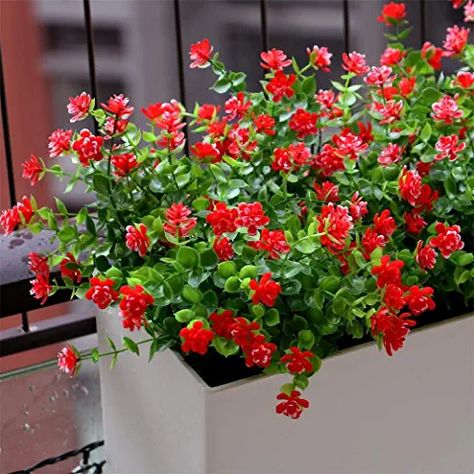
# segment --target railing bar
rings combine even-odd
[[[186,93],[185,86],[184,63],[183,52],[181,20],[180,0],[174,0],[174,15],[175,27],[176,43],[178,66],[178,75],[179,89],[180,101],[186,110]],[[186,126],[184,130],[186,140],[185,143],[185,151],[186,155],[189,155],[189,144],[188,127]],[[187,122],[186,117],[185,120]]]
[[[24,312],[21,313],[22,329],[25,333],[30,332],[30,328],[29,323],[28,313]]]
[[[420,36],[421,44],[424,44],[426,40],[426,1],[424,0],[420,0],[419,4],[420,24]]]
[[[85,28],[86,32],[87,50],[88,59],[90,92],[92,97],[98,102],[97,89],[96,71],[95,62],[94,39],[91,15],[90,0],[83,0],[84,16]],[[94,129],[96,136],[98,133],[98,124],[94,119]]]
[[[267,0],[260,0],[260,9],[261,31],[261,37],[262,51],[268,51],[269,47],[269,40],[267,24]]]
[[[346,53],[350,53],[350,19],[349,4],[349,0],[343,0],[343,11],[344,33],[344,49]]]
[[[11,141],[7,106],[6,99],[6,91],[3,64],[3,59],[1,45],[0,48],[0,83],[1,105],[2,126],[4,142],[8,182],[10,203],[13,208],[17,201],[16,195],[13,164],[12,156]]]

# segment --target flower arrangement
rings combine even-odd
[[[14,208],[2,212],[0,222],[6,235],[20,226],[38,232],[45,228],[55,231],[58,247],[51,255],[29,254],[29,267],[35,275],[30,293],[42,302],[59,289],[66,287],[77,297],[91,300],[101,309],[118,306],[123,328],[131,333],[104,354],[95,349],[84,355],[68,344],[58,355],[60,369],[74,375],[82,361],[111,355],[114,363],[119,353],[129,351],[139,354],[143,344],[149,344],[149,358],[167,347],[203,354],[212,349],[225,357],[240,353],[248,367],[258,366],[268,373],[288,373],[292,378],[277,396],[276,412],[297,419],[310,403],[300,395],[341,336],[360,338],[370,333],[389,356],[400,349],[419,315],[435,307],[434,293],[460,292],[468,302],[474,295],[473,254],[462,249],[473,234],[473,174],[474,46],[468,43],[468,28],[450,26],[442,48],[426,42],[420,51],[403,47],[408,33],[405,4],[390,2],[377,19],[391,28],[380,65],[369,67],[363,54],[352,52],[342,54],[343,77],[328,90],[317,88],[317,76],[330,70],[333,55],[324,47],[307,48],[308,60],[304,67],[276,48],[260,54],[265,75],[260,92],[247,92],[244,73],[227,70],[207,38],[190,47],[191,68],[212,68],[217,77],[212,90],[229,96],[223,107],[204,103],[187,112],[177,101],[151,104],[141,110],[150,123],[141,131],[130,120],[135,109],[123,95],[116,95],[98,107],[87,93],[70,98],[68,108],[73,123],[92,116],[97,130],[55,130],[49,138],[49,158],[44,160],[32,155],[22,170],[33,186],[48,173],[69,181],[66,192],[82,181],[97,200],[73,215],[58,198],[55,210],[38,206],[34,198],[24,197]],[[463,67],[454,75],[439,73],[443,57],[457,58]],[[71,175],[50,159],[71,159],[77,166]],[[186,133],[191,130],[199,135],[186,154]],[[63,281],[52,280],[50,273],[58,265]],[[472,1],[465,5],[466,19],[472,20]],[[140,328],[147,338],[138,340],[131,337]]]

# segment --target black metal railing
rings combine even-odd
[[[28,312],[41,307],[29,294],[29,280],[31,276],[28,271],[26,263],[27,252],[37,249],[42,252],[49,245],[49,236],[46,231],[38,236],[30,237],[15,235],[1,238],[0,245],[2,270],[0,274],[0,299],[1,306],[0,317],[21,314],[21,326],[0,332],[0,356],[9,354],[96,332],[95,318],[91,316],[75,317],[63,316],[46,320],[34,325],[30,324]],[[0,82],[2,127],[10,201],[13,206],[17,201],[15,185],[7,96],[8,86],[5,82],[1,45],[0,46]],[[185,63],[182,33],[182,0],[173,0],[176,56],[180,100],[185,106],[187,101],[185,78]],[[84,21],[89,75],[89,89],[92,96],[97,99],[98,95],[93,22],[90,0],[77,0],[83,2]],[[262,50],[268,50],[271,46],[267,11],[270,0],[254,0],[259,8],[261,44]],[[343,45],[346,52],[350,51],[351,37],[351,6],[354,7],[356,0],[341,0],[340,4],[343,21]],[[426,0],[417,0],[419,7],[419,27],[421,44],[426,40]],[[53,305],[66,301],[70,298],[70,292],[60,291],[47,301],[46,306]],[[17,243],[23,241],[22,246]]]

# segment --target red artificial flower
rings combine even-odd
[[[326,246],[335,251],[340,251],[344,250],[349,233],[353,226],[352,218],[347,207],[339,205],[335,206],[331,203],[322,206],[321,214],[316,217],[319,224],[318,228],[318,232],[323,233],[320,239],[322,245]]]
[[[417,199],[415,205],[415,211],[419,213],[424,212],[430,212],[433,208],[434,203],[435,203],[439,196],[439,193],[431,188],[429,184],[423,184],[420,189],[420,193]]]
[[[315,69],[319,69],[326,72],[330,72],[330,69],[332,53],[330,53],[327,47],[321,47],[314,45],[312,49],[308,48],[307,47],[306,51],[309,57],[309,62]]]
[[[103,144],[103,137],[94,136],[88,129],[83,129],[80,133],[80,138],[75,141],[72,146],[73,150],[77,152],[80,161],[83,166],[87,166],[89,164],[90,160],[99,161],[103,158],[103,156],[101,148]]]
[[[48,280],[50,273],[50,268],[48,262],[48,257],[39,254],[31,251],[28,255],[28,266],[31,272],[33,272],[37,278],[42,278]]]
[[[42,305],[45,303],[48,297],[52,290],[52,286],[49,283],[49,275],[48,278],[43,277],[39,277],[35,279],[30,281],[31,285],[30,294],[36,299],[41,300],[40,303]]]
[[[393,234],[396,229],[396,223],[394,218],[392,217],[389,209],[384,209],[380,214],[376,213],[373,219],[374,229],[377,233],[382,235],[388,238]]]
[[[191,210],[185,206],[182,202],[172,204],[165,212],[166,221],[163,227],[166,232],[178,238],[187,237],[191,231],[197,224],[197,218],[187,216],[191,215]]]
[[[9,209],[3,210],[0,216],[0,224],[2,231],[4,235],[8,235],[12,233],[21,222],[19,216],[18,209],[15,205],[13,208]]]
[[[214,163],[220,161],[221,154],[217,148],[216,145],[202,142],[198,142],[191,147],[191,151],[193,155],[202,160],[208,160]]]
[[[123,327],[132,331],[135,329],[140,329],[144,323],[146,308],[154,303],[154,299],[151,295],[147,293],[141,285],[137,285],[133,287],[129,286],[122,286],[120,290],[122,297],[119,304],[120,314],[123,318],[122,323]]]
[[[276,134],[276,132],[273,127],[274,127],[276,122],[274,118],[268,115],[264,114],[260,114],[260,115],[254,118],[253,122],[258,133],[263,133],[267,135],[272,136]]]
[[[393,352],[398,350],[403,347],[404,341],[410,330],[409,328],[417,324],[412,320],[407,318],[411,315],[408,313],[403,313],[398,316],[394,315],[386,308],[382,306],[371,318],[371,329],[374,336],[381,334],[383,338],[383,342],[387,355],[391,356]]]
[[[427,224],[427,223],[418,213],[414,212],[404,212],[404,218],[407,230],[410,234],[418,235],[423,229]]]
[[[355,51],[348,54],[343,52],[342,57],[343,63],[342,65],[343,69],[358,76],[361,76],[367,73],[370,69],[366,62],[366,56]]]
[[[228,120],[230,121],[236,118],[240,120],[245,116],[252,104],[251,100],[246,100],[244,92],[240,91],[234,96],[229,99],[225,102],[225,111],[227,115]]]
[[[115,155],[111,157],[111,162],[115,169],[114,174],[119,177],[124,177],[128,175],[131,171],[140,166],[134,154],[132,153],[125,153],[123,154]]]
[[[380,61],[381,66],[394,66],[399,64],[403,59],[406,55],[406,51],[401,50],[387,47],[381,56]]]
[[[75,258],[72,253],[68,252],[65,258],[61,260],[60,264],[60,268],[61,276],[64,277],[69,278],[72,282],[76,284],[80,284],[82,280],[82,274],[79,268],[78,262]]]
[[[415,252],[415,259],[419,266],[423,270],[429,270],[433,269],[436,263],[437,253],[434,248],[428,245],[423,247],[423,243],[420,239],[417,244]]]
[[[383,66],[378,67],[374,65],[367,74],[364,80],[368,85],[374,86],[378,86],[380,87],[386,85],[388,86],[395,80],[396,76],[392,74],[392,68],[388,66]]]
[[[72,377],[75,374],[78,367],[79,360],[79,355],[77,350],[72,345],[68,344],[57,354],[57,364],[60,370],[65,373]]]
[[[327,177],[331,176],[334,172],[341,171],[345,169],[344,161],[343,157],[338,154],[338,150],[332,146],[328,143],[324,144],[320,153],[314,157],[313,163],[313,167],[319,168],[321,171],[323,176]]]
[[[396,260],[392,261],[389,255],[383,255],[381,259],[381,264],[373,267],[371,273],[377,277],[377,285],[380,289],[390,284],[393,284],[397,286],[402,286],[401,281],[401,270],[404,266],[404,262],[400,260]]]
[[[325,181],[320,184],[316,183],[316,181],[313,185],[313,189],[315,190],[318,200],[325,202],[338,202],[340,199],[338,194],[339,188],[336,184],[329,181]]]
[[[383,166],[387,166],[397,162],[402,158],[403,148],[397,144],[389,143],[381,152],[377,160]]]
[[[221,236],[223,237],[217,237],[213,245],[213,249],[220,261],[224,261],[232,259],[234,255],[233,247],[231,241],[227,237]]]
[[[421,162],[417,162],[415,166],[417,171],[421,177],[427,176],[429,173],[434,163],[435,162],[426,162],[426,163],[419,161]]]
[[[275,102],[279,102],[285,97],[290,98],[296,93],[292,87],[296,80],[296,74],[285,75],[282,71],[277,71],[275,75],[266,86],[265,88],[269,94],[273,96],[272,100]]]
[[[283,392],[277,395],[277,400],[283,400],[276,407],[276,412],[279,414],[284,414],[284,415],[294,419],[298,419],[301,415],[303,410],[309,407],[309,402],[305,399],[301,398],[300,395],[301,395],[299,391],[293,390],[289,396]]]
[[[356,191],[351,199],[351,204],[349,208],[349,211],[353,219],[354,220],[362,219],[361,218],[369,212],[367,207],[368,203],[361,197],[357,191]]]
[[[438,249],[444,258],[448,258],[454,251],[460,250],[464,247],[464,243],[462,240],[460,233],[461,229],[458,225],[448,226],[442,223],[438,222],[435,226],[436,236],[431,238],[430,245]]]
[[[458,105],[455,99],[448,95],[443,95],[439,101],[433,103],[432,107],[433,113],[432,111],[431,117],[436,121],[441,121],[448,125],[453,123],[455,120],[463,117],[463,111],[458,108]]]
[[[406,304],[404,296],[404,292],[399,286],[392,284],[388,284],[384,289],[383,298],[384,304],[389,308],[393,310],[398,311],[402,309]]]
[[[459,71],[457,74],[455,81],[455,85],[456,85],[462,88],[468,89],[472,87],[474,83],[474,73],[469,71]]]
[[[287,59],[287,55],[281,50],[280,50],[274,48],[266,52],[262,52],[260,55],[262,62],[260,65],[263,69],[278,71],[290,65],[291,65],[291,59]]]
[[[217,335],[224,338],[228,339],[232,339],[232,328],[235,322],[233,311],[229,310],[224,310],[220,313],[214,312],[208,317],[212,325],[212,328]]]
[[[464,22],[474,22],[474,3],[472,0],[468,0],[464,7]]]
[[[459,8],[463,5],[464,1],[465,0],[451,0],[452,5],[454,9],[458,9]]]
[[[134,107],[128,105],[129,103],[129,98],[125,97],[122,93],[118,95],[114,95],[108,99],[107,104],[101,103],[102,108],[111,114],[115,116],[115,119],[120,120],[127,120],[132,114],[134,110]]]
[[[459,142],[459,138],[457,134],[453,134],[448,136],[441,136],[436,143],[435,148],[438,153],[435,157],[435,160],[441,160],[447,158],[451,161],[456,160],[459,153],[465,149],[466,145],[464,142]]]
[[[184,352],[195,352],[202,355],[206,354],[208,350],[208,347],[214,337],[214,333],[209,329],[202,327],[204,326],[202,321],[195,321],[191,327],[185,327],[181,329],[179,335],[183,341],[181,347]]]
[[[391,2],[384,5],[381,12],[380,16],[377,17],[377,21],[384,23],[388,26],[392,26],[394,23],[398,23],[406,17],[406,7],[404,3]]]
[[[48,138],[48,144],[49,156],[52,158],[60,156],[64,153],[70,151],[70,143],[72,135],[72,130],[57,129],[51,133],[51,134]]]
[[[25,179],[29,179],[32,187],[41,179],[44,174],[43,170],[43,166],[40,160],[36,156],[32,154],[29,160],[25,161],[22,165],[22,177]]]
[[[442,66],[441,62],[443,54],[443,49],[436,47],[430,42],[425,42],[422,47],[421,53],[421,57],[427,61],[435,70],[440,70]]]
[[[259,202],[255,202],[251,203],[238,203],[238,216],[234,223],[239,227],[247,227],[249,235],[255,235],[258,229],[267,225],[271,220],[265,215],[262,204]]]
[[[68,113],[72,116],[70,120],[71,123],[85,119],[88,115],[91,104],[91,96],[85,92],[82,92],[81,94],[75,97],[69,97],[69,104],[67,105],[67,109]]]
[[[20,224],[23,220],[25,224],[29,223],[34,213],[31,203],[30,199],[25,196],[23,196],[21,200],[22,201],[17,202],[16,207],[18,213],[19,222]]]
[[[416,85],[416,77],[404,77],[400,80],[399,84],[399,88],[400,94],[404,97],[408,97],[413,91]]]
[[[336,100],[336,96],[333,90],[326,90],[320,89],[316,95],[315,96],[315,100],[319,105],[320,103],[321,108],[328,111],[331,110],[334,105]]]
[[[125,239],[127,248],[138,253],[141,258],[145,257],[147,251],[150,245],[150,238],[147,232],[147,227],[143,224],[139,224],[136,226],[128,225],[126,228],[126,234]]]
[[[119,293],[113,289],[114,281],[108,278],[104,279],[97,277],[92,277],[90,281],[90,287],[85,294],[86,299],[93,301],[101,310],[107,308],[110,304],[118,299]]]
[[[273,307],[277,298],[282,290],[281,286],[278,283],[271,279],[272,274],[270,272],[263,274],[259,281],[252,279],[249,284],[250,289],[253,290],[252,299],[253,304],[263,303],[266,307]]]
[[[263,250],[269,253],[269,258],[273,259],[277,259],[281,258],[281,254],[288,253],[291,249],[287,242],[285,234],[283,230],[273,230],[263,229],[260,236],[260,240],[252,242],[248,242],[250,246],[258,250]]]
[[[208,125],[207,131],[210,137],[214,139],[220,138],[225,136],[228,128],[228,124],[227,119],[225,116],[222,120],[217,120],[213,122]]]
[[[382,116],[380,123],[382,125],[386,124],[390,124],[400,119],[403,106],[403,100],[398,101],[390,100],[385,103],[374,102],[374,106],[375,110]]]
[[[278,347],[273,343],[267,342],[265,340],[265,336],[259,334],[255,336],[255,337],[251,346],[244,348],[245,362],[248,367],[252,367],[255,365],[262,368],[265,368],[269,366],[271,362],[273,354]]]
[[[368,227],[365,231],[361,241],[364,250],[363,253],[365,259],[370,259],[371,253],[377,248],[383,248],[387,241],[385,236],[377,233],[372,227]]]
[[[411,313],[415,316],[417,316],[424,312],[428,310],[433,310],[435,307],[435,303],[431,297],[434,292],[431,287],[427,287],[421,288],[416,285],[410,287],[405,295],[405,299]]]
[[[235,232],[237,228],[236,222],[238,215],[237,209],[228,208],[226,204],[222,202],[218,202],[214,204],[213,209],[206,217],[206,220],[212,227],[214,234],[218,236],[226,232]]]
[[[117,120],[113,117],[109,116],[106,119],[102,129],[106,134],[106,138],[109,138],[114,135],[118,134],[122,134],[126,129],[128,125],[128,120]]]
[[[256,149],[257,145],[257,140],[250,140],[250,132],[248,128],[241,128],[238,124],[234,124],[234,125],[230,132],[229,132],[227,144],[227,154],[235,159],[242,158],[246,160],[251,159],[251,153]]]
[[[260,329],[260,325],[256,321],[250,322],[242,317],[237,317],[231,325],[229,329],[230,329],[230,334],[235,343],[245,350],[250,347],[251,347],[255,340],[256,336],[255,331],[258,331]]]
[[[289,348],[290,353],[285,354],[281,359],[281,362],[285,364],[288,371],[292,374],[301,374],[305,372],[312,372],[314,368],[311,359],[315,357],[313,353],[309,351],[302,351],[297,347],[293,346]]]
[[[368,149],[368,145],[363,141],[361,137],[351,132],[351,130],[346,128],[339,134],[332,137],[333,143],[337,146],[336,153],[342,157],[347,156],[352,160],[356,160],[360,154]]]
[[[204,68],[209,66],[213,49],[213,47],[207,38],[193,44],[192,44],[189,52],[189,56],[191,61],[190,68],[197,68],[195,67]]]
[[[357,124],[359,131],[359,136],[362,140],[364,143],[369,144],[373,141],[374,138],[372,134],[372,125],[370,122],[366,124],[362,123],[364,122],[359,121]]]
[[[197,117],[197,122],[209,121],[213,121],[216,119],[218,111],[219,111],[220,107],[212,104],[204,104],[199,107]]]
[[[447,32],[446,37],[443,43],[443,49],[444,47],[443,56],[450,57],[455,56],[459,56],[463,51],[466,46],[468,39],[469,33],[469,29],[460,27],[457,25],[447,28]]]
[[[421,194],[421,190],[422,186],[421,177],[417,171],[408,170],[404,168],[401,175],[399,179],[399,189],[401,198],[407,201],[413,206],[415,206]]]

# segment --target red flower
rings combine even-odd
[[[48,278],[39,276],[39,277],[35,279],[30,281],[31,285],[30,294],[36,299],[41,300],[40,303],[42,305],[45,303],[48,297],[52,290],[52,286],[49,283],[49,275]]]
[[[203,327],[203,321],[195,321],[191,327],[186,327],[181,329],[179,334],[182,339],[182,348],[183,352],[195,352],[203,355],[207,353],[208,347],[214,337],[214,333],[209,329]]]
[[[389,143],[381,152],[377,160],[383,166],[387,166],[397,162],[402,158],[403,148],[398,145],[399,144]]]
[[[443,50],[434,46],[431,42],[424,42],[421,52],[421,57],[427,61],[435,70],[440,70],[442,66],[441,61],[443,54]]]
[[[462,28],[457,25],[447,28],[447,32],[446,37],[443,43],[443,49],[444,47],[443,55],[448,57],[457,56],[461,54],[466,46],[468,40],[469,32],[469,28]]]
[[[380,123],[382,125],[386,124],[390,124],[400,119],[403,106],[403,100],[398,101],[392,100],[388,100],[385,104],[377,102],[374,103],[375,110],[382,116]]]
[[[345,70],[359,76],[366,74],[370,69],[366,62],[366,56],[355,51],[348,54],[343,52],[342,57],[343,62],[342,66]]]
[[[388,66],[384,66],[379,67],[373,66],[364,80],[368,85],[378,86],[390,85],[396,77],[395,75],[391,75],[392,73],[392,68]]]
[[[390,210],[386,209],[379,213],[375,214],[373,221],[374,225],[374,229],[377,233],[382,235],[388,238],[393,234],[396,229],[396,223],[394,219],[391,215]]]
[[[401,176],[399,179],[399,186],[400,196],[409,203],[413,206],[415,206],[420,195],[422,186],[421,179],[420,175],[415,171],[408,170],[404,168]]]
[[[415,206],[415,211],[419,213],[424,212],[430,212],[433,208],[434,203],[435,203],[439,196],[438,191],[434,191],[429,184],[423,184],[420,190],[420,194],[416,201]]]
[[[68,344],[57,354],[57,363],[60,370],[72,377],[75,374],[78,367],[79,357],[78,352],[72,345]]]
[[[76,284],[80,284],[82,279],[82,274],[79,268],[78,263],[72,253],[68,252],[65,257],[60,263],[60,268],[61,276],[64,277],[69,278],[72,282]]]
[[[468,0],[464,7],[464,22],[474,22],[474,3],[472,0]]]
[[[456,77],[455,84],[462,88],[469,89],[474,83],[474,73],[469,71],[459,71]]]
[[[23,196],[21,200],[16,204],[16,208],[18,212],[18,215],[19,223],[22,222],[22,218],[24,222],[24,223],[28,224],[30,221],[34,213],[31,203],[30,199],[25,196]]]
[[[367,207],[368,203],[361,197],[357,191],[356,191],[351,199],[351,204],[349,208],[349,211],[353,219],[354,220],[362,219],[361,218],[368,213]]]
[[[150,245],[150,239],[147,233],[147,227],[143,224],[139,224],[136,226],[128,225],[126,228],[126,234],[125,239],[127,248],[138,253],[140,257],[144,257]]]
[[[404,77],[400,80],[399,84],[399,88],[400,94],[404,97],[406,97],[410,95],[414,89],[416,85],[416,77]]]
[[[0,224],[2,231],[4,235],[8,235],[12,233],[20,223],[20,219],[17,207],[15,205],[12,209],[3,210],[0,216]]]
[[[118,299],[119,293],[113,289],[114,281],[110,279],[102,279],[98,277],[93,277],[90,281],[90,287],[87,291],[85,295],[86,299],[93,301],[100,309],[106,309],[110,304]]]
[[[341,156],[349,156],[350,159],[356,160],[358,156],[368,148],[368,145],[363,141],[361,137],[351,132],[351,130],[346,128],[339,134],[332,137],[333,142],[337,148],[336,153]]]
[[[406,52],[401,50],[388,47],[383,53],[380,59],[380,64],[383,66],[394,66],[400,63],[405,56],[406,56]]]
[[[309,407],[309,403],[307,400],[300,397],[300,392],[295,390],[289,395],[283,392],[277,395],[277,400],[281,400],[283,401],[276,406],[276,412],[279,414],[284,414],[284,415],[294,419],[298,419],[301,415],[303,410],[304,409]]]
[[[292,97],[296,93],[292,87],[296,80],[296,75],[292,74],[287,76],[281,71],[277,71],[275,75],[271,80],[266,86],[265,88],[273,97],[273,102],[280,102],[285,96],[288,98]]]
[[[332,53],[330,53],[327,47],[321,47],[314,45],[312,49],[308,48],[307,47],[306,51],[309,56],[309,61],[312,66],[317,69],[321,69],[322,71],[329,72],[330,70],[329,66],[331,65],[331,61]]]
[[[308,351],[302,351],[297,347],[293,346],[289,348],[290,352],[284,355],[281,359],[282,363],[286,364],[287,369],[290,373],[295,374],[301,374],[305,372],[313,372],[313,365],[310,359],[316,356],[312,352]]]
[[[208,160],[214,163],[220,161],[221,154],[215,145],[202,142],[198,142],[191,147],[191,152],[197,157],[202,160]]]
[[[115,116],[115,119],[120,120],[127,120],[132,114],[134,110],[134,107],[128,105],[130,99],[121,94],[117,95],[114,95],[108,99],[107,104],[100,103],[104,110]]]
[[[85,119],[88,116],[91,103],[91,96],[85,92],[82,92],[81,94],[75,97],[69,97],[69,103],[67,106],[67,110],[70,115],[72,115],[70,122],[74,122]]]
[[[234,96],[227,100],[225,104],[225,111],[227,115],[228,120],[232,120],[236,118],[240,120],[244,117],[249,109],[252,105],[252,102],[250,100],[246,101],[244,92],[240,91]]]
[[[103,156],[101,148],[103,144],[103,137],[94,136],[89,130],[83,129],[80,133],[80,138],[75,141],[72,146],[73,150],[77,152],[80,161],[83,166],[87,166],[89,164],[90,160],[99,161],[103,158]]]
[[[273,354],[278,347],[273,343],[267,342],[265,340],[265,336],[259,334],[255,336],[255,337],[251,346],[244,348],[245,362],[248,367],[252,367],[256,365],[262,368],[265,368],[269,366],[271,362]]]
[[[32,154],[29,160],[24,162],[22,165],[22,177],[25,179],[29,179],[32,187],[41,179],[44,174],[43,170],[43,166],[40,160],[36,156]]]
[[[372,268],[372,274],[377,276],[377,285],[380,289],[390,284],[393,284],[397,286],[402,286],[401,281],[401,274],[400,270],[404,267],[404,262],[400,260],[396,260],[392,261],[391,260],[389,255],[383,255],[381,259],[381,264]]]
[[[376,18],[379,22],[384,23],[388,26],[392,26],[394,23],[398,23],[406,17],[406,7],[404,3],[391,2],[383,6],[380,16]]]
[[[122,297],[120,303],[119,302],[120,314],[123,319],[122,324],[124,328],[132,331],[135,329],[140,329],[144,323],[146,310],[148,306],[154,303],[154,299],[151,295],[147,293],[141,285],[137,285],[133,287],[127,286],[122,286],[120,290]]]
[[[206,216],[206,220],[212,227],[214,234],[219,236],[226,232],[235,232],[237,228],[236,222],[238,215],[237,209],[228,208],[226,204],[222,202],[215,203],[212,211]]]
[[[190,68],[194,68],[198,67],[203,68],[209,66],[213,49],[213,47],[207,38],[193,44],[192,45],[189,52],[189,56],[191,61]]]
[[[328,143],[324,144],[320,153],[314,157],[313,166],[321,169],[323,176],[327,177],[331,176],[334,172],[339,171],[343,171],[345,168],[343,157],[338,154],[338,150],[332,146]]]
[[[131,171],[139,166],[139,164],[134,154],[132,153],[126,153],[118,155],[112,156],[111,161],[115,168],[114,174],[119,177],[124,177],[128,175]]]
[[[259,202],[255,202],[251,203],[238,203],[238,216],[234,223],[239,227],[247,227],[249,235],[255,235],[258,229],[267,225],[271,220],[265,215],[262,204]]]
[[[124,132],[128,124],[128,120],[116,120],[114,117],[110,116],[106,118],[106,119],[102,129],[107,135],[106,138],[116,134],[120,134]]]
[[[397,316],[393,314],[386,308],[382,306],[371,318],[371,329],[374,336],[381,334],[383,337],[383,343],[387,354],[391,356],[393,352],[398,350],[403,347],[405,339],[409,332],[409,328],[416,324],[413,320],[407,319],[410,315],[409,313],[402,313],[401,315]]]
[[[458,9],[459,8],[463,5],[464,1],[465,0],[451,0],[452,5],[454,9]]]
[[[292,168],[298,168],[308,163],[311,156],[311,151],[302,143],[290,144],[288,148],[275,148],[274,153],[272,169],[276,171],[281,171],[288,172],[292,170]]]
[[[384,247],[386,243],[386,239],[384,235],[378,234],[372,227],[368,227],[365,232],[361,240],[362,245],[364,249],[363,256],[368,260],[371,254],[376,248],[380,248]]]
[[[207,121],[213,121],[216,119],[218,111],[219,111],[220,107],[212,104],[204,104],[199,107],[197,116],[197,120],[198,122]]]
[[[276,132],[273,128],[276,122],[274,118],[268,115],[264,114],[260,114],[260,115],[254,118],[253,121],[257,132],[266,134],[272,136],[276,134]]]
[[[249,285],[250,289],[253,290],[252,298],[252,302],[255,304],[261,303],[260,302],[269,307],[273,307],[277,298],[282,290],[281,286],[278,283],[271,279],[272,274],[270,272],[263,274],[259,281],[252,279]]]
[[[429,174],[430,171],[432,166],[433,166],[434,162],[426,162],[426,163],[419,161],[421,162],[417,162],[415,166],[417,171],[421,177],[423,177]]]
[[[435,228],[437,235],[430,240],[430,245],[434,247],[439,249],[444,258],[448,258],[454,251],[460,250],[464,247],[464,243],[462,240],[460,233],[461,229],[458,225],[448,226],[439,222],[435,224]]]
[[[53,158],[57,157],[70,150],[70,142],[72,135],[72,130],[57,129],[51,133],[51,134],[48,138],[48,144],[49,156]]]
[[[417,244],[415,252],[415,259],[419,266],[423,270],[428,270],[433,269],[436,263],[437,253],[432,247],[428,245],[423,247],[423,243],[420,239]]]
[[[235,343],[241,347],[245,350],[250,347],[254,343],[256,336],[255,331],[258,331],[260,329],[260,325],[256,321],[250,322],[242,317],[237,317],[231,325],[229,329],[231,336]]]
[[[369,144],[373,141],[374,138],[372,134],[372,125],[370,122],[366,124],[362,123],[364,122],[359,121],[357,123],[359,131],[359,136],[362,140],[364,143]]]
[[[439,153],[435,156],[435,160],[441,160],[445,158],[449,158],[450,162],[456,160],[457,154],[465,149],[466,145],[464,142],[459,143],[459,139],[458,135],[453,134],[448,136],[441,136],[435,144],[435,148]]]
[[[408,232],[416,235],[420,233],[427,224],[427,223],[418,213],[414,212],[404,212],[404,218],[406,226]]]
[[[197,219],[193,217],[192,218],[188,217],[192,211],[181,203],[173,204],[165,211],[166,221],[163,227],[166,232],[179,238],[188,236],[191,231],[197,224]]]
[[[266,52],[262,52],[260,55],[262,62],[260,66],[265,69],[278,71],[283,69],[291,64],[291,59],[287,59],[287,55],[281,50],[278,50],[274,48]]]
[[[232,259],[234,255],[234,253],[231,241],[226,237],[217,237],[213,245],[213,249],[220,261],[224,261]]]
[[[398,311],[402,309],[405,305],[404,291],[398,286],[393,284],[389,284],[384,288],[383,300],[386,306],[391,309]]]
[[[432,107],[433,112],[431,115],[432,118],[437,121],[441,121],[448,125],[453,123],[454,120],[458,119],[463,117],[463,111],[458,109],[458,105],[455,99],[448,95],[443,95],[441,99],[433,104]]]
[[[336,252],[344,250],[349,233],[353,226],[352,218],[347,207],[338,205],[336,206],[332,203],[322,206],[321,214],[316,217],[318,222],[319,222],[318,231],[325,234],[320,237],[321,244],[328,247]]]
[[[313,189],[315,190],[317,197],[320,201],[327,202],[338,202],[340,199],[338,193],[339,189],[338,185],[335,184],[329,181],[324,181],[323,183],[319,184],[315,182],[313,185]]]
[[[48,263],[48,259],[47,257],[31,251],[28,255],[28,266],[31,272],[33,272],[37,278],[42,278],[48,280],[50,273],[50,268]]]
[[[316,95],[315,96],[315,101],[319,104],[320,104],[322,109],[330,111],[332,107],[333,107],[336,100],[336,96],[333,90],[326,90],[320,89]]]
[[[281,254],[288,253],[291,249],[287,242],[284,231],[282,230],[273,230],[263,229],[260,236],[260,241],[250,242],[249,241],[249,245],[254,248],[259,250],[263,250],[269,253],[269,258],[273,259],[277,259],[281,258]]]
[[[411,313],[415,316],[417,316],[424,312],[428,310],[433,310],[435,307],[435,303],[431,297],[434,291],[431,287],[427,287],[421,288],[416,285],[409,287],[407,294],[405,295],[405,299]]]
[[[235,320],[232,310],[224,310],[220,313],[213,312],[209,317],[210,322],[211,320],[212,327],[215,333],[219,336],[228,339],[232,339],[232,333],[231,333]]]

